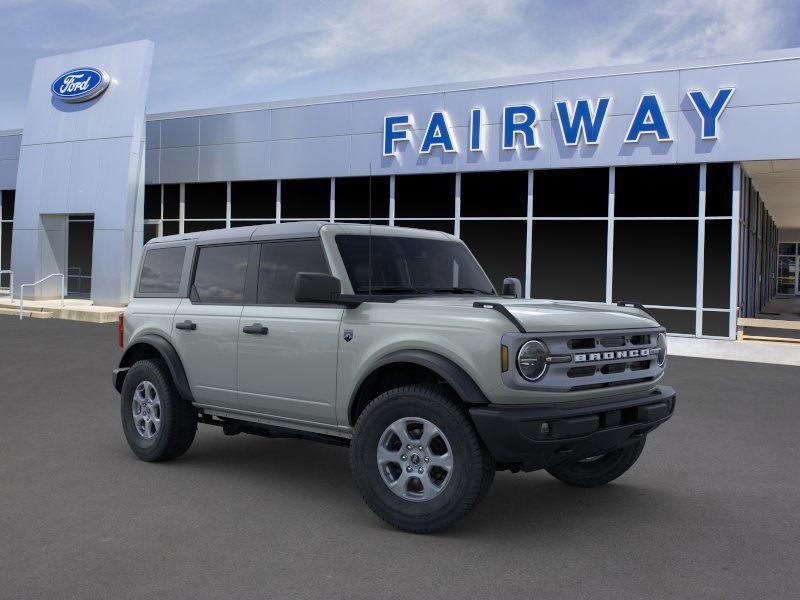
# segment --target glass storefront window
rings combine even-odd
[[[235,219],[249,218],[266,219],[274,219],[276,215],[276,205],[277,181],[244,181],[231,183],[231,216]]]
[[[321,179],[285,180],[281,182],[281,219],[317,219],[328,220],[330,216],[330,179],[326,178]]]
[[[533,217],[541,216],[550,217],[604,217],[608,215],[609,186],[609,170],[605,168],[591,168],[587,169],[557,169],[534,172],[533,201]]]

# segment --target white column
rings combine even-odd
[[[534,171],[529,169],[527,181],[527,201],[526,224],[526,238],[525,281],[524,285],[525,289],[525,298],[531,299],[532,255],[532,236],[533,214],[533,205]]]
[[[231,226],[231,191],[232,185],[229,180],[226,184],[226,229],[229,229]]]
[[[695,333],[696,337],[702,337],[704,293],[704,262],[705,240],[706,193],[707,164],[700,164],[699,175],[698,216],[697,251],[696,286],[696,310]]]
[[[164,184],[159,184],[160,192],[160,217],[158,225],[158,237],[163,236],[163,230],[164,208]]]
[[[334,222],[335,218],[335,178],[332,177],[330,183],[330,211],[329,218],[330,222]]]
[[[281,222],[281,197],[282,183],[280,179],[276,182],[276,222],[279,223]]]
[[[461,173],[456,173],[455,180],[455,212],[454,233],[455,237],[460,238],[460,227],[461,205]]]
[[[395,223],[395,175],[391,175],[390,178],[389,203],[389,225],[394,227]]]
[[[729,316],[729,338],[732,340],[736,339],[736,328],[738,314],[737,307],[738,302],[739,270],[739,254],[740,244],[739,240],[740,230],[740,216],[741,200],[740,195],[741,173],[741,168],[740,163],[734,163],[732,170],[732,178],[731,243],[730,283]]]
[[[182,234],[184,233],[185,205],[185,184],[182,182],[179,186],[179,233]]]
[[[607,235],[606,272],[606,303],[611,304],[613,301],[613,268],[614,246],[615,190],[615,167],[610,167],[608,178],[608,212]]]

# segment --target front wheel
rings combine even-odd
[[[638,459],[644,449],[646,438],[642,438],[636,442],[604,454],[547,468],[548,473],[567,484],[579,487],[595,487],[603,485],[612,481],[620,476],[633,466]]]
[[[367,504],[381,519],[402,530],[414,533],[431,533],[445,529],[472,511],[488,492],[494,477],[495,465],[463,409],[434,386],[414,385],[390,390],[371,402],[358,418],[350,451],[351,468],[358,489]]]

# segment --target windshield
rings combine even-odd
[[[355,293],[360,294],[368,293],[371,287],[372,293],[415,294],[444,293],[477,294],[495,295],[494,289],[476,261],[463,244],[455,241],[407,237],[371,236],[371,254],[372,276],[370,282],[370,235],[337,235],[336,242]]]

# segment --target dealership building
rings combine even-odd
[[[0,132],[1,269],[14,271],[14,289],[54,273],[66,274],[68,294],[111,306],[127,303],[143,243],[151,237],[246,225],[303,220],[366,222],[442,230],[462,238],[499,288],[504,276],[520,278],[526,297],[601,302],[632,301],[643,303],[672,333],[706,337],[734,338],[737,316],[755,316],[775,294],[796,294],[800,223],[800,50],[783,50],[742,56],[573,71],[464,83],[148,115],[145,110],[154,45],[143,41],[39,59],[34,68],[23,130]],[[25,297],[52,298],[60,292],[59,278],[50,278]]]

